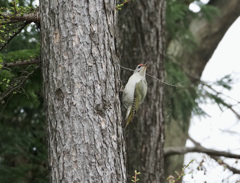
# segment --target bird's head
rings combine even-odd
[[[133,74],[138,73],[142,76],[145,76],[148,63],[144,63],[146,64],[139,64],[136,68],[134,72],[135,73]]]

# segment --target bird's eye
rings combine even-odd
[[[142,66],[142,64],[140,64],[139,63],[138,68],[141,68]]]

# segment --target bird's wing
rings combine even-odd
[[[126,126],[133,120],[134,116],[138,110],[140,105],[144,99],[146,95],[146,91],[145,91],[146,89],[144,87],[144,82],[146,81],[142,80],[140,81],[135,85],[134,96],[134,97],[131,110],[127,118],[126,122]]]

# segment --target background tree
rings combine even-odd
[[[172,116],[166,125],[166,137],[165,146],[168,147],[180,146],[184,147],[188,136],[188,129],[192,112],[195,114],[203,114],[204,111],[198,108],[198,104],[196,101],[200,102],[202,100],[195,100],[199,97],[206,98],[203,96],[208,96],[217,103],[226,107],[230,107],[230,105],[226,104],[216,91],[212,91],[209,93],[205,90],[198,90],[197,86],[206,84],[200,80],[201,75],[208,61],[227,30],[240,14],[239,1],[231,1],[231,2],[211,0],[207,5],[199,3],[201,10],[198,14],[194,14],[190,11],[188,5],[192,2],[186,3],[181,2],[175,3],[172,1],[168,1],[167,17],[168,43],[168,58],[166,64],[166,69],[168,73],[168,82],[175,83],[178,81],[184,89],[172,88],[167,88],[167,93],[171,93],[171,97],[166,99],[167,108],[169,110],[167,116]],[[174,156],[166,156],[165,161],[165,175],[167,176],[171,174],[176,170],[181,172],[183,161],[183,156],[176,155]],[[215,81],[220,86],[225,87],[229,84],[227,80],[223,78],[221,82]]]
[[[149,63],[147,73],[148,73],[162,81],[164,80],[164,48],[165,16],[165,0],[150,0],[148,1],[140,0],[129,3],[125,5],[123,10],[119,12],[119,27],[118,50],[121,60],[121,65],[130,68],[134,68],[140,63]],[[147,76],[148,90],[146,98],[137,114],[135,119],[128,127],[126,131],[127,165],[128,175],[129,177],[135,169],[141,172],[140,178],[141,182],[163,182],[163,154],[164,132],[164,127],[163,108],[162,104],[163,98],[163,84],[157,80]],[[125,85],[131,73],[122,69],[122,80]]]

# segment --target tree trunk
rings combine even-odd
[[[172,57],[176,58],[176,63],[178,63],[187,74],[194,85],[196,86],[201,77],[203,71],[207,63],[211,57],[219,43],[225,34],[228,29],[232,24],[240,15],[240,1],[238,0],[227,1],[219,0],[213,0],[209,2],[213,6],[217,7],[219,10],[219,15],[214,17],[213,16],[211,21],[201,18],[194,19],[189,23],[189,28],[198,46],[197,49],[192,52],[186,51],[186,49],[182,46],[183,44],[173,39],[168,46],[168,52]],[[188,136],[188,127],[190,123],[191,116],[191,112],[187,110],[187,115],[189,116],[187,121],[173,121],[166,125],[166,138],[165,145],[166,147],[179,146],[185,146],[186,140]],[[175,171],[181,172],[183,164],[183,155],[173,155],[175,156],[170,156],[165,159],[165,177],[171,174],[173,175]],[[185,129],[183,129],[181,124],[185,124]]]
[[[164,66],[163,68],[164,50],[165,2],[164,0],[150,0],[148,1],[140,0],[127,3],[121,11],[119,11],[119,30],[118,49],[121,59],[121,65],[134,69],[137,64],[147,62],[150,63],[146,72],[164,81]],[[150,77],[147,77],[148,86],[148,90],[146,98],[136,115],[132,123],[128,126],[126,131],[127,155],[127,169],[129,181],[135,170],[141,171],[140,181],[146,183],[162,182],[163,178],[163,154],[164,132],[163,105],[162,107],[163,97],[163,87],[162,83]],[[132,73],[123,69],[122,76],[123,84],[126,84],[127,80]]]
[[[51,182],[121,182],[126,182],[125,157],[124,159],[125,146],[122,133],[121,120],[122,122],[119,97],[120,82],[119,84],[120,73],[119,60],[115,54],[114,28],[116,19],[115,12],[115,6],[116,2],[112,0],[95,1],[59,0],[52,1],[46,0],[40,0],[41,24],[41,47],[42,67],[44,83],[44,95],[47,113],[49,160]]]

